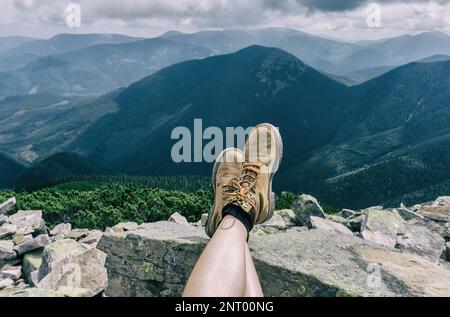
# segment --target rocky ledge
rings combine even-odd
[[[334,215],[325,215],[317,200],[307,195],[302,195],[294,202],[292,209],[277,211],[269,222],[256,227],[251,233],[250,246],[257,270],[266,296],[450,296],[450,246],[449,242],[450,197],[440,197],[435,201],[420,205],[387,209],[376,207],[356,211],[345,209]],[[11,216],[0,215],[0,296],[180,296],[192,269],[208,241],[203,229],[206,215],[197,223],[191,224],[177,212],[167,221],[139,225],[131,222],[119,224],[103,232],[71,228],[70,224],[61,224],[49,231],[39,211],[20,211]],[[1,213],[8,213],[16,201],[10,200],[0,206]]]

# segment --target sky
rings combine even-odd
[[[347,41],[370,40],[407,34],[414,34],[426,31],[441,31],[450,34],[450,0],[380,0],[376,1],[358,0],[113,0],[0,0],[0,36],[18,35],[45,38],[61,33],[118,33],[146,37],[154,37],[170,30],[193,32],[206,29],[280,27],[287,27],[323,36]],[[79,27],[74,27],[73,16],[77,11],[69,11],[71,2],[79,5],[81,16]]]

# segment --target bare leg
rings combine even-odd
[[[183,293],[184,297],[244,297],[246,289],[246,267],[247,231],[244,225],[234,217],[226,216],[223,220],[213,237],[208,244],[194,268]]]
[[[251,255],[251,254],[247,244],[245,247],[246,270],[246,284],[244,297],[264,297],[263,293],[255,267]]]

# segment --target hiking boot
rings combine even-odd
[[[272,182],[274,174],[277,172],[282,159],[283,149],[282,139],[278,129],[272,125],[267,123],[263,123],[255,127],[249,134],[244,150],[245,161],[243,164],[242,172],[240,180],[243,186],[247,188],[246,201],[250,204],[241,206],[245,210],[249,210],[248,213],[254,213],[248,208],[254,208],[255,224],[260,224],[265,222],[270,219],[273,215],[275,207],[275,195],[272,191]]]
[[[220,153],[213,167],[212,180],[215,196],[214,204],[209,212],[205,228],[206,234],[210,237],[212,237],[217,229],[222,220],[222,216],[223,210],[229,200],[227,195],[233,187],[232,184],[237,183],[241,174],[242,168],[242,163],[244,160],[244,156],[241,150],[233,148],[229,148]]]

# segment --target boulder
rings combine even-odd
[[[13,224],[5,223],[0,228],[0,239],[2,239],[11,236],[15,234],[17,230],[17,225]]]
[[[39,210],[35,211],[18,211],[16,214],[9,216],[9,223],[17,225],[17,234],[24,235],[33,234],[37,235],[44,234],[46,230],[45,227],[45,223],[42,217],[42,211]]]
[[[72,229],[65,237],[65,238],[70,239],[79,240],[88,236],[90,232],[88,229]]]
[[[64,237],[68,234],[69,234],[72,228],[71,224],[69,223],[63,223],[56,226],[50,231],[50,235],[54,236],[58,236],[57,235],[63,238]]]
[[[21,267],[19,266],[15,266],[5,265],[0,271],[0,275],[2,278],[9,279],[16,281],[21,277]]]
[[[364,239],[389,247],[394,248],[397,242],[397,236],[400,226],[405,222],[395,210],[372,209],[366,212],[362,225],[361,230],[361,234]]]
[[[18,255],[21,255],[26,253],[43,247],[47,245],[51,242],[49,236],[44,234],[36,237],[23,243],[24,244],[16,245],[14,248]]]
[[[450,263],[450,242],[447,242],[446,245],[446,254],[445,252],[446,261],[449,261]]]
[[[343,225],[329,220],[317,217],[312,216],[311,219],[312,227],[319,230],[324,231],[338,233],[346,235],[353,235],[353,232],[351,231]]]
[[[56,291],[54,290],[41,289],[37,288],[32,288],[20,289],[14,288],[6,290],[6,289],[0,292],[0,297],[29,297],[33,298],[48,297],[92,297],[93,295],[89,290],[85,289],[78,288],[72,287],[62,287]]]
[[[168,220],[170,222],[172,222],[180,224],[184,224],[188,225],[189,224],[186,218],[179,213],[177,212],[176,212],[170,216]]]
[[[264,229],[284,230],[287,228],[286,223],[282,216],[280,214],[276,213],[274,213],[272,217],[267,221],[259,226]]]
[[[338,234],[332,232],[316,230],[299,231],[295,228],[275,234],[250,237],[250,247],[265,296],[450,296],[450,271],[434,264],[414,254],[401,252],[394,249],[389,249],[374,243],[348,235]],[[106,296],[180,296],[193,267],[209,241],[201,228],[168,222],[158,222],[139,226],[138,230],[130,231],[123,235],[104,234],[97,246],[107,254],[106,265],[109,277],[109,283],[106,292]]]
[[[208,213],[204,213],[201,215],[200,224],[203,227],[205,227],[208,219]]]
[[[30,234],[27,235],[19,234],[16,233],[12,238],[12,242],[13,241],[15,245],[19,245],[24,243],[33,239],[33,236]]]
[[[285,222],[287,228],[288,227],[292,227],[296,225],[295,221],[296,217],[296,216],[293,210],[289,209],[285,209],[283,210],[279,210],[275,211],[275,213],[281,216]]]
[[[396,209],[400,216],[406,221],[416,219],[424,219],[425,217],[413,211],[406,208],[398,208],[400,209]]]
[[[0,226],[6,223],[8,223],[8,217],[5,215],[0,214]]]
[[[137,223],[133,222],[124,222],[116,225],[111,228],[114,232],[124,232],[133,230],[137,229],[138,225]]]
[[[99,230],[92,230],[86,237],[79,240],[80,243],[82,243],[90,245],[96,247],[103,233]]]
[[[434,233],[439,235],[445,239],[447,240],[450,239],[450,234],[449,230],[443,223],[439,223],[434,221],[427,218],[423,218],[425,219],[414,219],[407,222],[409,224],[423,226],[427,228]]]
[[[331,215],[326,215],[326,219],[330,220],[330,221],[344,225],[346,225],[348,221],[348,220],[338,215],[333,214]]]
[[[450,222],[450,206],[435,206],[437,207],[429,206],[421,206],[421,207],[418,211],[419,214],[425,217],[438,222]]]
[[[17,198],[13,197],[0,204],[0,214],[4,214],[10,211],[16,204],[16,199]]]
[[[408,252],[412,252],[418,255],[426,258],[433,263],[438,263],[442,254],[445,249],[445,240],[439,235],[433,232],[426,227],[408,223],[402,225],[399,230],[397,238],[397,247]]]
[[[292,206],[292,210],[293,210],[296,216],[296,221],[300,222],[303,225],[307,225],[310,229],[312,226],[310,219],[311,216],[319,217],[321,218],[325,218],[325,214],[323,210],[319,204],[316,198],[312,197],[313,196],[303,194],[297,198],[294,202]]]
[[[7,279],[0,279],[0,290],[14,286],[14,284],[15,284],[13,280],[9,278],[5,278]],[[0,297],[2,297],[1,295],[0,293]]]
[[[356,211],[348,209],[344,209],[340,211],[338,215],[339,215],[344,218],[348,219],[349,218],[353,218],[358,216],[361,215],[361,212]]]
[[[434,207],[443,206],[450,206],[450,196],[443,196],[438,198],[432,203],[433,208]]]
[[[94,296],[100,293],[106,288],[108,281],[105,265],[105,260],[106,256],[103,252],[85,244],[82,244],[70,239],[59,240],[45,247],[43,254],[43,260],[39,270],[37,287],[42,289],[55,290],[59,290],[61,287],[80,288],[88,290]]]
[[[38,271],[42,263],[43,256],[43,252],[42,248],[37,250],[33,251],[24,255],[23,260],[22,267],[22,271],[26,279],[30,284],[37,285],[38,281]]]
[[[12,241],[6,240],[0,240],[0,261],[16,259],[17,255],[13,248],[14,248],[14,244]]]
[[[360,215],[349,219],[346,225],[348,228],[354,232],[358,232],[358,234],[361,230],[363,220],[364,222],[365,217],[364,215]]]

